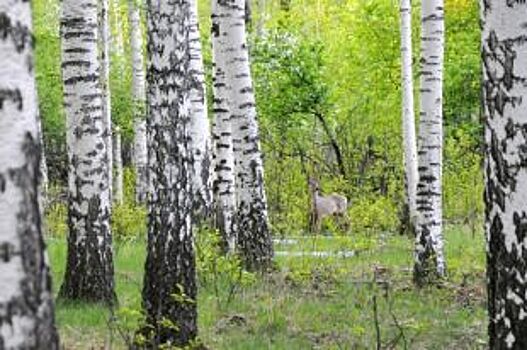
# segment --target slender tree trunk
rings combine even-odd
[[[106,124],[106,130],[104,134],[104,138],[108,152],[109,178],[110,196],[114,195],[112,187],[113,183],[113,162],[112,139],[112,126],[111,107],[110,84],[110,35],[109,12],[108,0],[98,0],[99,41],[100,69],[100,80],[103,102],[102,107],[103,117]]]
[[[101,91],[100,74],[101,70],[98,49],[99,42],[97,0],[63,0],[61,26],[62,42],[62,71],[64,86],[64,102],[67,119],[67,138],[69,165],[69,175],[68,224],[69,228],[68,245],[68,256],[64,281],[59,294],[62,298],[111,303],[115,301],[112,241],[110,226],[111,209],[108,160],[110,151],[107,147],[108,123],[104,116],[104,96]]]
[[[226,11],[231,13],[227,30],[228,55],[226,61],[228,84],[231,84],[230,95],[234,151],[236,162],[236,172],[237,212],[236,216],[238,247],[247,268],[253,270],[263,270],[271,265],[274,254],[268,221],[266,196],[264,186],[264,179],[263,162],[260,147],[255,98],[251,76],[245,26],[245,0],[235,0],[226,7]]]
[[[41,196],[41,208],[43,212],[47,204],[47,199],[49,183],[48,170],[45,151],[43,134],[42,125],[40,114],[38,107],[38,98],[36,102],[37,106],[37,117],[38,137],[40,145],[41,152],[40,163],[39,170],[40,168],[40,184],[39,184]]]
[[[422,3],[421,68],[421,104],[419,138],[419,178],[417,188],[417,198],[418,222],[416,229],[416,240],[414,278],[418,286],[445,275],[446,268],[443,251],[442,217],[442,146],[443,138],[442,115],[442,86],[444,43],[444,15],[443,0],[430,0]]]
[[[197,292],[195,258],[191,220],[192,206],[192,168],[188,129],[190,122],[190,59],[189,36],[190,4],[189,0],[148,0],[148,44],[149,62],[147,79],[148,83],[147,97],[149,106],[147,125],[148,129],[148,143],[150,190],[148,224],[148,243],[143,292],[143,305],[147,318],[146,333],[153,331],[152,346],[156,348],[161,344],[170,344],[174,346],[185,346],[195,339],[197,332],[197,307],[196,302]]]
[[[129,0],[130,45],[131,47],[133,76],[132,74],[132,93],[134,104],[133,108],[134,116],[134,137],[133,162],[136,173],[136,202],[145,204],[148,191],[147,164],[147,149],[146,126],[145,114],[146,110],[145,106],[146,92],[145,93],[146,84],[144,68],[143,45],[143,36],[141,28],[141,22],[140,11],[135,0]]]
[[[113,180],[114,184],[113,188],[114,192],[114,196],[113,201],[118,204],[123,204],[123,168],[122,157],[121,136],[120,127],[115,127],[113,135],[113,151],[114,153],[113,157],[114,161],[114,175]]]
[[[258,12],[256,26],[256,32],[258,37],[261,37],[263,34],[265,21],[267,16],[266,11],[266,0],[257,0]]]
[[[493,2],[481,1],[483,78],[483,110],[485,121],[485,171],[486,179],[485,200],[486,206],[487,266],[488,302],[490,349],[527,349],[527,257],[526,253],[527,213],[526,199],[527,187],[527,169],[525,145],[527,141],[527,105],[525,99],[527,95],[527,45],[527,29],[526,22],[527,4],[523,2]]]
[[[252,8],[252,4],[251,0],[245,0],[245,23],[247,30],[250,30],[252,26],[253,19]]]
[[[120,0],[103,0],[106,1],[110,1],[112,17],[113,17],[112,21],[114,24],[114,31],[110,30],[110,26],[108,25],[109,29],[109,33],[112,33],[111,38],[112,45],[112,49],[113,53],[122,58],[124,54],[124,44],[123,27],[122,29],[123,23],[122,18],[120,10]]]
[[[418,172],[416,139],[414,107],[413,82],[412,55],[412,38],[411,19],[412,13],[411,0],[401,0],[400,7],[401,27],[402,87],[402,107],[403,157],[405,173],[405,197],[403,221],[401,225],[407,229],[403,230],[414,236],[417,217],[417,210],[416,199]]]
[[[234,217],[236,205],[234,164],[234,156],[232,138],[230,102],[230,87],[227,83],[227,74],[226,57],[228,48],[226,38],[230,13],[225,10],[225,6],[219,6],[219,0],[212,0],[212,31],[211,36],[213,52],[213,90],[214,98],[213,102],[214,114],[213,134],[214,154],[213,163],[214,171],[213,194],[216,226],[222,235],[225,249],[233,253],[236,246],[235,226]]]
[[[30,2],[24,1],[0,2],[0,170],[0,349],[59,349],[58,336],[54,323],[53,299],[50,274],[43,237],[39,193],[39,173],[41,150],[41,143],[39,139],[39,122],[33,60],[33,34]]]
[[[190,132],[194,165],[193,170],[193,205],[196,218],[200,221],[208,217],[210,213],[212,197],[211,178],[211,146],[210,127],[207,112],[205,76],[200,38],[198,19],[198,5],[197,0],[191,0],[190,26],[189,30],[190,50],[190,60],[191,88],[190,93],[191,111],[191,121]]]

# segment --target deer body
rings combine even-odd
[[[310,178],[309,184],[312,198],[312,212],[311,214],[312,220],[311,224],[314,231],[318,232],[320,231],[322,219],[328,216],[339,215],[345,215],[348,207],[348,200],[342,195],[335,193],[325,196],[320,194],[320,188],[318,182]]]

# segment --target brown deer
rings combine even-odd
[[[310,223],[312,232],[320,232],[322,219],[328,216],[346,216],[348,205],[348,200],[342,195],[335,193],[325,196],[321,195],[319,182],[311,177],[308,182],[311,195],[311,216]]]

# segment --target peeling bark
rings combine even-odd
[[[205,76],[200,38],[198,19],[198,5],[197,0],[191,0],[190,26],[189,30],[190,50],[190,65],[191,87],[190,93],[191,113],[191,120],[190,131],[193,161],[193,205],[196,221],[202,221],[210,216],[212,196],[211,171],[211,162],[212,152],[209,122],[207,112]]]
[[[213,183],[214,213],[216,226],[219,230],[222,237],[225,250],[234,253],[236,246],[236,237],[234,217],[236,205],[235,184],[234,161],[230,104],[230,91],[231,87],[227,82],[227,70],[226,61],[228,45],[226,40],[229,21],[231,14],[226,10],[225,5],[220,6],[220,0],[212,0],[212,31],[211,35],[213,54],[213,92],[214,96],[213,105],[214,120],[213,127],[213,158],[214,178]]]
[[[419,177],[417,186],[416,203],[418,214],[416,230],[414,278],[417,285],[422,285],[444,276],[446,272],[446,267],[443,250],[442,215],[442,145],[443,141],[442,92],[444,44],[444,15],[443,0],[432,0],[423,2],[421,16],[422,25],[421,44],[421,106],[419,136],[418,167]]]
[[[146,121],[145,116],[146,110],[145,105],[146,101],[146,83],[144,67],[143,46],[143,34],[141,28],[141,22],[140,11],[135,0],[129,0],[130,45],[131,46],[132,64],[133,75],[132,76],[132,93],[134,104],[133,112],[134,114],[134,135],[133,162],[136,173],[136,201],[139,203],[145,203],[147,198],[148,188],[147,165],[147,152]]]
[[[231,84],[230,93],[230,108],[232,123],[233,141],[235,160],[235,180],[237,199],[236,221],[237,241],[239,252],[246,267],[251,270],[264,270],[271,266],[273,257],[273,249],[268,220],[266,195],[264,185],[264,172],[258,129],[256,105],[250,69],[245,22],[245,0],[231,0],[224,3],[219,1],[217,6],[224,7],[224,12],[229,13],[226,36],[227,47],[225,64],[227,75],[227,84]]]
[[[197,291],[195,258],[191,218],[192,208],[192,168],[189,136],[190,116],[190,57],[189,36],[190,0],[148,0],[148,43],[147,98],[149,109],[147,117],[149,174],[150,190],[148,224],[148,242],[143,291],[143,305],[146,315],[145,333],[154,332],[149,347],[158,348],[161,344],[184,347],[197,337]]]
[[[527,31],[526,20],[527,6],[525,2],[515,1],[489,3],[481,0],[482,38],[483,100],[485,127],[485,173],[486,177],[485,200],[486,206],[485,215],[486,221],[488,302],[490,349],[527,349],[527,203],[526,198],[527,180],[527,106],[525,99],[527,95]]]
[[[98,15],[98,0],[63,0],[61,24],[62,46],[62,71],[64,87],[64,102],[67,119],[67,137],[69,168],[68,195],[68,255],[64,281],[59,293],[60,297],[67,299],[111,303],[115,302],[112,242],[110,226],[111,209],[110,194],[110,171],[109,162],[110,150],[107,146],[108,124],[104,114],[105,99],[101,89],[100,75],[101,70],[98,52],[99,38]]]
[[[26,1],[0,2],[0,5],[0,149],[0,349],[59,349],[58,334],[54,324],[53,298],[51,290],[51,280],[43,236],[40,201],[40,189],[41,143],[33,60],[33,38],[30,3]]]

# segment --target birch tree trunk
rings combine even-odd
[[[228,55],[226,61],[228,84],[232,85],[230,91],[230,104],[232,123],[234,152],[236,161],[236,180],[237,208],[236,217],[238,248],[247,268],[253,270],[263,270],[271,265],[273,257],[273,247],[268,223],[267,206],[264,184],[264,176],[262,156],[260,147],[255,98],[251,76],[245,26],[245,0],[233,0],[231,6],[226,6],[226,10],[231,13],[227,30]]]
[[[404,150],[403,154],[403,158],[405,173],[405,205],[403,211],[404,212],[402,225],[413,237],[415,234],[415,229],[417,217],[417,210],[416,199],[418,172],[414,106],[413,85],[412,52],[412,38],[411,19],[412,13],[411,0],[401,0],[400,6],[401,26],[401,46],[402,68],[402,106],[403,146]]]
[[[198,5],[197,0],[191,0],[189,29],[190,51],[190,64],[191,86],[190,93],[191,111],[191,119],[190,132],[194,167],[193,168],[193,206],[195,215],[199,221],[209,217],[211,206],[212,197],[211,180],[211,145],[210,128],[207,113],[205,78],[198,20]]]
[[[418,221],[416,229],[416,237],[414,279],[417,285],[422,285],[445,275],[445,262],[443,252],[442,219],[442,146],[443,138],[442,115],[442,87],[444,40],[444,17],[443,0],[430,0],[422,2],[421,67],[421,104],[419,138],[419,178],[417,188],[417,199]]]
[[[106,1],[110,1],[111,9],[112,14],[115,32],[111,36],[112,47],[113,53],[115,53],[118,57],[122,57],[124,54],[124,44],[123,27],[122,29],[123,23],[122,18],[120,10],[120,0],[103,0]],[[109,30],[110,34],[113,31]]]
[[[49,183],[48,170],[45,151],[43,134],[42,125],[40,114],[38,107],[38,98],[35,102],[37,106],[37,129],[39,142],[41,151],[40,164],[39,168],[40,170],[40,181],[39,185],[41,196],[41,209],[43,213],[47,203],[47,199]]]
[[[114,197],[113,199],[115,203],[119,204],[119,205],[123,203],[123,166],[122,159],[121,136],[120,127],[115,127],[113,135],[113,147],[114,171],[115,173],[113,178],[114,184],[113,188],[114,192]]]
[[[234,156],[232,138],[230,102],[230,87],[227,83],[227,73],[226,58],[228,46],[226,39],[230,13],[225,9],[225,5],[221,6],[218,0],[212,0],[212,31],[211,36],[213,52],[213,93],[214,97],[213,104],[214,119],[213,128],[213,148],[214,154],[213,163],[214,171],[213,194],[216,226],[222,236],[225,249],[230,252],[234,252],[236,247],[235,224],[234,217],[236,205],[234,164]]]
[[[148,152],[150,190],[148,224],[148,242],[143,293],[143,305],[147,318],[147,332],[153,330],[154,336],[151,346],[158,348],[160,344],[182,347],[189,344],[197,336],[197,307],[196,302],[197,292],[195,258],[191,220],[192,206],[192,175],[191,152],[188,133],[190,115],[189,34],[190,4],[189,0],[148,0],[148,86],[147,97],[149,108],[147,124],[148,130]]]
[[[146,97],[146,91],[145,93],[146,84],[144,68],[143,45],[143,36],[141,26],[140,10],[136,3],[136,0],[129,0],[130,43],[132,58],[132,93],[134,104],[133,108],[134,116],[134,135],[133,162],[136,173],[136,202],[145,204],[148,191],[147,164],[146,120],[145,119],[146,107],[145,103]]]
[[[61,32],[62,38],[62,71],[64,86],[64,103],[67,120],[67,140],[69,165],[68,198],[68,253],[65,276],[59,295],[64,298],[111,303],[115,302],[112,240],[110,226],[111,209],[110,198],[110,184],[108,159],[110,151],[107,147],[108,124],[104,114],[105,100],[101,90],[100,75],[101,70],[98,52],[99,35],[98,28],[98,0],[63,0],[62,5]]]
[[[113,186],[113,162],[112,139],[111,97],[110,94],[110,35],[109,12],[108,0],[98,0],[99,42],[100,67],[101,71],[100,76],[100,80],[102,96],[103,101],[102,106],[103,117],[106,124],[104,138],[108,152],[109,177],[110,197],[112,197],[113,193],[112,184]]]
[[[483,78],[483,109],[485,121],[485,168],[486,182],[485,197],[486,209],[485,213],[486,221],[488,302],[490,349],[527,349],[527,240],[527,164],[526,160],[527,126],[527,64],[527,29],[526,22],[527,6],[526,2],[493,2],[481,1]]]
[[[39,193],[39,172],[41,152],[37,101],[33,59],[33,34],[30,1],[0,2],[0,200],[0,349],[59,349],[58,336],[54,323],[53,298],[51,290],[51,280],[43,237]]]

